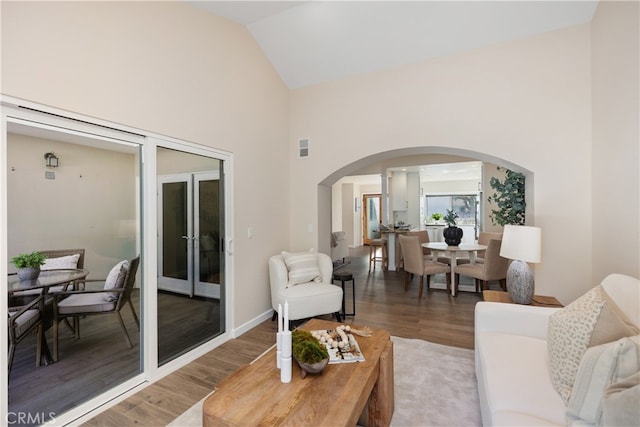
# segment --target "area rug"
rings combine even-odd
[[[395,408],[391,426],[397,427],[456,426],[482,426],[474,365],[474,351],[436,344],[421,340],[392,337],[394,344],[394,362]],[[169,424],[173,427],[200,427],[202,423],[202,407],[205,397]]]

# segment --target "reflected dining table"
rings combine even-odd
[[[83,281],[89,274],[89,270],[79,269],[56,269],[54,270],[42,270],[38,278],[33,280],[20,280],[16,274],[11,274],[8,276],[7,287],[9,296],[19,296],[15,294],[25,291],[29,291],[38,290],[43,297],[40,303],[40,311],[46,328],[47,323],[52,321],[51,316],[47,316],[45,308],[46,304],[46,295],[51,287],[56,286],[70,284],[74,286],[79,282]],[[47,343],[45,334],[43,332],[42,337],[42,359],[41,363],[47,365],[53,361]]]
[[[455,268],[457,265],[457,259],[460,253],[468,253],[470,262],[475,264],[475,258],[478,251],[486,250],[488,246],[475,243],[461,243],[457,246],[450,246],[443,242],[431,242],[427,243],[423,243],[422,246],[431,250],[433,257],[433,261],[437,262],[440,253],[445,253],[450,257],[451,277],[451,295],[456,297],[456,285]]]

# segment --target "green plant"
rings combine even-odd
[[[443,217],[444,220],[449,227],[455,227],[456,225],[456,221],[459,217],[458,213],[453,211],[454,210],[447,209],[447,213]]]
[[[43,254],[37,251],[29,254],[20,254],[12,258],[11,261],[17,268],[38,268],[43,265],[47,257]]]
[[[435,221],[442,219],[443,215],[439,213],[434,213],[431,215],[431,219]]]
[[[309,332],[300,330],[294,330],[292,333],[292,351],[293,355],[298,362],[309,364],[313,364],[329,358],[329,355],[326,347]]]
[[[521,173],[512,171],[504,168],[505,172],[504,182],[494,176],[490,180],[490,187],[495,190],[494,194],[488,197],[489,203],[496,206],[496,209],[492,209],[490,215],[493,224],[503,226],[508,224],[515,225],[525,225],[525,210],[526,206],[525,197],[525,176]],[[504,169],[498,167],[498,171]]]

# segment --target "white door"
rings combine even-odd
[[[220,299],[220,259],[222,255],[220,233],[220,188],[219,171],[202,173],[167,175],[158,177],[158,246],[158,288],[164,290],[192,296],[196,295]]]

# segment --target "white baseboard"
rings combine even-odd
[[[242,325],[234,329],[232,333],[232,338],[236,338],[268,319],[272,318],[273,310],[269,308],[269,310],[258,316],[254,318]]]

